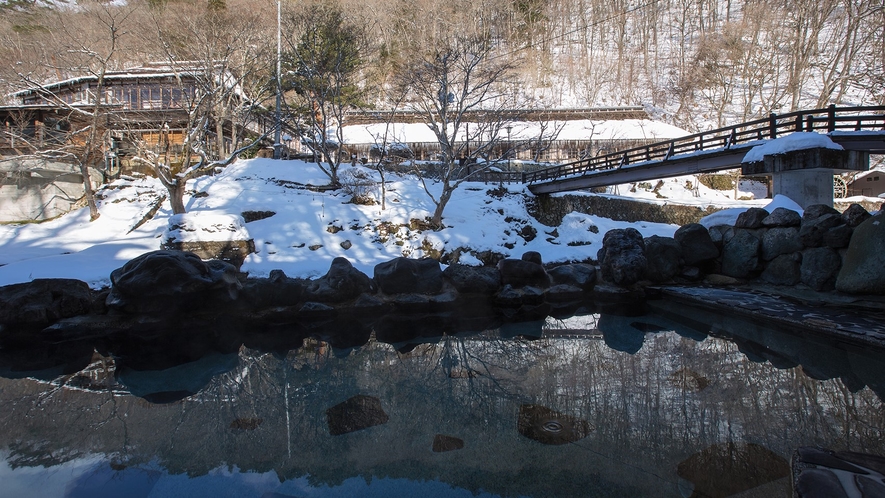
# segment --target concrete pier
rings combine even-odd
[[[748,162],[741,165],[743,176],[770,176],[772,180],[772,196],[779,194],[787,196],[804,208],[816,204],[834,205],[833,176],[847,171],[865,171],[869,169],[869,153],[863,151],[841,150],[826,148],[809,148],[764,156],[762,161]]]

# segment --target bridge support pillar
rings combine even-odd
[[[833,176],[848,171],[866,171],[869,167],[869,153],[858,151],[851,151],[822,148],[811,148],[764,156],[763,161],[742,163],[742,174],[746,176],[756,176],[763,175],[772,177],[772,195],[780,194],[788,197],[804,208],[816,204],[833,205]]]

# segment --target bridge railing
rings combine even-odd
[[[824,109],[804,110],[779,115],[772,113],[768,117],[714,130],[698,133],[676,139],[623,150],[527,173],[524,177],[524,183],[536,183],[590,173],[594,171],[614,169],[644,161],[664,161],[676,156],[703,151],[727,150],[736,145],[777,138],[782,135],[798,131],[831,133],[837,131],[885,130],[885,106],[839,107],[832,105]]]

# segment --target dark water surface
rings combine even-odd
[[[480,333],[428,338],[408,344],[375,341],[350,349],[337,349],[317,339],[307,339],[301,348],[279,353],[244,347],[235,353],[211,353],[199,360],[160,370],[135,369],[119,358],[93,353],[83,370],[64,373],[64,368],[27,373],[0,366],[0,496],[141,497],[194,496],[318,497],[335,496],[544,496],[790,496],[789,459],[800,445],[885,455],[885,363],[880,352],[775,331],[758,324],[719,317],[667,304],[665,313],[631,317],[597,314],[510,325]]]

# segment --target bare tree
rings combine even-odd
[[[442,229],[442,214],[454,191],[473,174],[489,167],[474,165],[475,159],[485,155],[502,140],[503,130],[506,124],[501,111],[509,107],[509,100],[504,91],[504,85],[514,65],[512,59],[495,57],[495,47],[488,36],[475,36],[454,37],[445,45],[400,68],[400,84],[408,90],[411,103],[423,116],[426,124],[437,138],[440,150],[438,165],[432,173],[441,186],[441,191],[433,193],[422,175],[425,190],[436,206],[431,222],[434,227]],[[467,119],[468,112],[483,110],[484,120],[469,123]]]
[[[255,146],[272,132],[273,128],[253,126],[255,113],[260,111],[259,100],[270,87],[260,64],[264,46],[260,42],[259,11],[229,8],[224,2],[214,2],[207,6],[177,6],[173,16],[161,5],[152,12],[157,36],[152,40],[165,55],[169,69],[174,75],[177,85],[170,98],[170,103],[183,116],[178,122],[170,120],[160,126],[156,134],[144,134],[136,130],[143,128],[138,116],[127,118],[128,138],[136,147],[135,161],[151,168],[167,189],[173,214],[185,213],[184,195],[187,181],[232,163],[239,155]],[[257,97],[245,94],[247,88],[257,93]],[[178,140],[171,139],[174,130]],[[254,140],[246,140],[248,134]]]
[[[42,128],[35,141],[29,143],[30,153],[38,156],[72,161],[78,165],[82,176],[86,202],[93,221],[100,216],[95,202],[90,170],[103,166],[106,140],[106,125],[109,108],[105,80],[106,73],[112,69],[120,55],[121,41],[127,34],[126,30],[135,7],[118,6],[98,1],[83,1],[77,13],[52,12],[44,22],[52,26],[49,38],[56,50],[40,62],[44,67],[44,71],[33,71],[33,67],[20,69],[16,75],[20,84],[39,95],[43,102],[58,109],[68,127],[66,140],[42,141]],[[57,76],[71,73],[84,78],[85,90],[78,100],[65,99],[59,92],[60,86],[49,84],[39,76],[47,76],[47,68]]]

